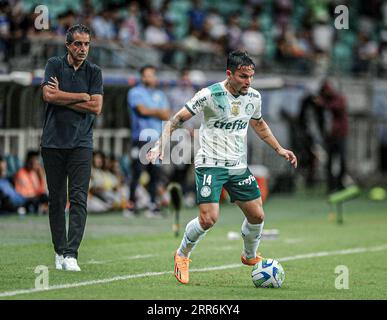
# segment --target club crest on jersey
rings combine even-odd
[[[245,113],[248,115],[252,115],[254,111],[254,105],[252,103],[248,103],[245,107]]]
[[[203,197],[209,197],[211,194],[211,188],[208,186],[203,186],[200,191],[200,195]]]
[[[241,102],[239,101],[233,101],[235,102],[231,102],[232,107],[231,108],[231,114],[234,116],[238,116],[240,111],[240,106]]]

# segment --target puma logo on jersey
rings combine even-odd
[[[223,113],[225,111],[225,107],[220,105],[216,105],[218,106],[218,108],[222,109]]]
[[[229,130],[241,130],[246,128],[248,124],[248,122],[240,120],[237,120],[233,122],[227,122],[217,121],[214,123],[214,127],[217,128]]]

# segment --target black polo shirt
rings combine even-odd
[[[47,148],[72,149],[72,148],[81,147],[93,148],[93,126],[95,118],[95,114],[77,112],[65,106],[46,103],[41,146]],[[103,94],[103,86],[102,73],[100,67],[85,60],[76,71],[73,66],[68,64],[67,54],[61,57],[53,57],[49,59],[45,68],[45,73],[42,88],[48,81],[52,81],[50,77],[56,77],[59,82],[59,89],[66,92],[76,93]]]

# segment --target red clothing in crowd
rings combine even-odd
[[[46,188],[44,178],[39,176],[37,172],[33,170],[28,170],[25,168],[21,168],[16,174],[14,179],[15,183],[15,187],[16,191],[22,195],[27,198],[31,198],[46,194]]]

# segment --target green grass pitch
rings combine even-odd
[[[152,220],[144,218],[126,219],[119,213],[103,214],[89,214],[84,239],[80,248],[79,261],[82,272],[74,273],[54,270],[54,257],[48,225],[48,216],[27,216],[23,219],[16,216],[0,216],[0,299],[138,299],[153,300],[162,299],[255,300],[278,299],[387,299],[387,201],[374,202],[362,197],[344,204],[344,225],[339,225],[328,218],[329,207],[326,196],[300,194],[290,196],[272,196],[264,205],[266,216],[265,229],[279,229],[279,236],[276,240],[263,239],[259,249],[265,257],[278,259],[284,268],[286,275],[282,288],[276,289],[255,288],[251,280],[251,267],[243,266],[240,262],[242,239],[227,240],[228,231],[239,232],[243,217],[241,211],[235,205],[223,204],[219,221],[192,253],[190,281],[188,285],[178,284],[173,275],[173,255],[182,238],[175,238],[172,230],[173,216],[161,220]],[[48,266],[49,276],[49,290],[34,291],[36,276],[34,269],[40,265]],[[336,266],[346,266],[348,270],[348,289],[336,289],[335,283],[341,274],[335,273]],[[181,220],[182,227],[197,214],[197,209],[183,209]]]

